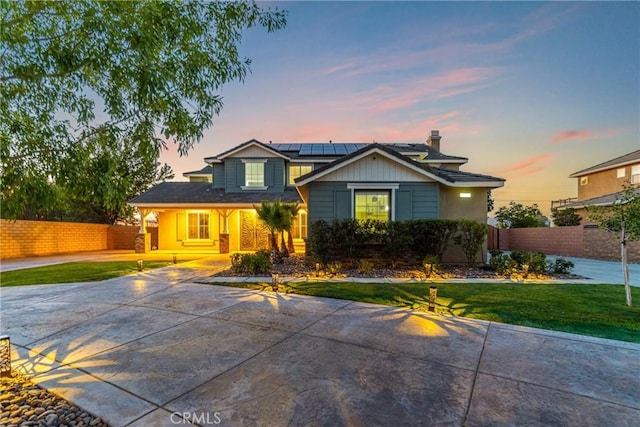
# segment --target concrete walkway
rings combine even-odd
[[[117,426],[171,426],[183,424],[243,426],[316,425],[450,425],[454,426],[515,425],[566,426],[637,425],[640,413],[640,345],[489,322],[427,314],[401,308],[314,297],[277,294],[193,283],[220,268],[219,260],[201,260],[96,283],[0,288],[2,333],[12,336],[14,368],[24,371],[44,387]]]

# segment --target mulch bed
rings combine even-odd
[[[399,264],[396,268],[374,264],[372,268],[365,271],[354,266],[344,264],[337,270],[322,269],[316,272],[315,266],[305,263],[304,255],[293,254],[274,267],[273,272],[285,276],[296,277],[359,278],[410,278],[418,280],[459,279],[491,279],[502,280],[506,279],[517,280],[526,279],[520,275],[506,277],[495,272],[488,265],[473,267],[458,265],[446,265],[441,267],[439,271],[433,272],[427,277],[424,269],[418,265]],[[579,279],[584,277],[571,274],[552,274],[548,273],[542,274],[529,273],[526,278],[530,280]],[[239,277],[246,276],[246,273],[236,273],[229,268],[217,273],[212,277]]]

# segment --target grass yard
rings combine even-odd
[[[439,288],[436,304],[437,313],[580,334],[632,342],[640,342],[640,288],[632,288],[632,296],[637,306],[630,308],[625,305],[624,285],[548,284],[508,284],[446,283],[430,284],[410,283],[404,284],[301,282],[280,284],[280,291],[284,292],[343,299],[426,310],[430,285]],[[224,283],[224,285],[255,289],[261,289],[271,284],[247,283]]]
[[[33,268],[10,271],[0,273],[0,287],[45,284],[99,281],[130,274],[138,271],[137,265],[137,261],[94,262],[73,262]],[[144,261],[144,270],[154,269],[172,264],[172,262],[166,261]]]

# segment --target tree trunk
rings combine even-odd
[[[627,257],[626,237],[625,232],[625,225],[622,221],[621,234],[621,253],[623,272],[624,281],[626,298],[626,304],[630,307],[632,307],[632,300],[630,284]]]
[[[290,229],[287,233],[288,235],[288,244],[287,242],[288,248],[290,253],[295,253],[295,249],[292,234]]]

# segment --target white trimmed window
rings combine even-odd
[[[265,189],[264,174],[265,161],[243,161],[245,168],[245,181],[243,189],[249,187],[253,189],[258,189],[256,188]]]
[[[618,168],[616,172],[617,178],[625,178],[626,174],[626,168],[622,167],[624,168]]]
[[[210,240],[210,216],[209,212],[194,211],[187,213],[187,238],[190,240]]]
[[[640,184],[640,165],[633,165],[631,169],[631,183],[634,184]]]
[[[390,213],[391,191],[387,190],[354,190],[354,218],[358,220],[375,220],[388,221],[390,218]]]
[[[588,176],[584,176],[580,178],[580,185],[583,186],[588,184]]]
[[[289,182],[290,186],[295,184],[294,180],[299,177],[308,173],[312,171],[312,166],[310,165],[290,165],[289,168]]]

